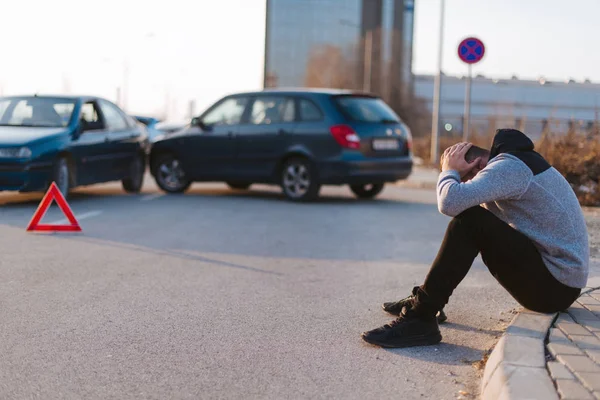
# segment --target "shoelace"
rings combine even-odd
[[[395,305],[400,304],[414,300],[414,295],[411,295],[407,297],[396,302]]]
[[[392,328],[404,322],[404,318],[401,316],[392,321],[388,324],[387,325],[391,328]]]

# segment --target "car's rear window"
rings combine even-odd
[[[382,123],[399,122],[400,120],[397,114],[382,100],[378,98],[359,96],[334,96],[334,101],[340,108],[343,113],[349,118],[355,121],[366,122],[378,122]]]

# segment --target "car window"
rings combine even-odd
[[[294,101],[291,99],[283,97],[277,97],[259,97],[253,102],[250,118],[250,123],[255,124],[269,124],[285,122],[291,122],[295,120],[295,112]]]
[[[26,98],[9,98],[0,100],[0,124],[14,126],[64,127],[68,125],[76,101],[72,100],[38,97],[28,97]]]
[[[22,124],[26,120],[32,118],[33,114],[32,107],[28,106],[27,101],[25,100],[21,100],[15,106],[11,117],[8,123],[11,125],[15,125]]]
[[[303,121],[318,121],[323,119],[323,115],[320,109],[311,101],[304,99],[300,99],[299,103],[300,113],[300,119]]]
[[[248,102],[248,98],[240,97],[230,98],[223,101],[210,111],[202,118],[202,122],[206,125],[226,125],[239,124],[243,115],[245,109]]]
[[[71,103],[58,103],[54,105],[54,108],[56,112],[60,115],[63,125],[66,126],[69,122],[70,120],[75,107],[75,103]]]
[[[0,100],[0,119],[4,118],[5,114],[11,103],[11,100]]]
[[[93,102],[88,102],[82,105],[80,121],[83,131],[98,130],[104,130],[105,128],[104,124],[101,118],[98,110],[98,106]]]
[[[105,101],[100,101],[100,107],[106,123],[108,129],[112,131],[122,131],[128,129],[129,125],[127,120],[117,107],[110,103]]]
[[[295,121],[295,116],[296,112],[295,107],[295,103],[293,99],[287,99],[283,112],[283,121],[286,122],[291,122]]]
[[[100,120],[99,115],[94,103],[90,102],[88,102],[82,106],[81,117],[81,118],[87,122],[92,123],[99,122]]]
[[[379,122],[400,121],[398,115],[382,100],[377,98],[358,96],[337,96],[333,98],[344,114],[349,118],[356,121],[365,122]]]

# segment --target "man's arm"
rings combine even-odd
[[[515,199],[521,196],[527,189],[532,178],[532,174],[529,168],[518,160],[501,154],[492,161],[471,180],[465,183],[461,183],[461,176],[457,170],[448,170],[440,174],[438,179],[437,190],[438,209],[443,214],[454,217],[467,209],[481,204],[500,200]]]

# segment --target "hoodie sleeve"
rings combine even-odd
[[[526,191],[533,177],[531,170],[521,161],[505,154],[501,154],[490,161],[486,167],[482,170],[471,180],[461,184],[459,172],[453,170],[442,172],[439,176],[437,186],[437,198],[439,211],[443,214],[454,217],[469,208],[486,203],[502,200],[517,199]]]

